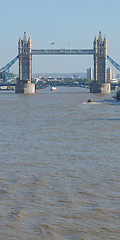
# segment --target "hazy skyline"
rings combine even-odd
[[[0,20],[1,29],[0,52],[0,68],[4,66],[18,54],[18,46],[19,34],[23,38],[24,29],[27,33],[27,37],[31,36],[32,42],[32,49],[74,48],[84,49],[87,48],[93,48],[94,35],[98,36],[99,30],[101,29],[103,38],[106,35],[108,46],[108,55],[120,64],[120,55],[119,44],[120,40],[119,15],[120,4],[119,0],[103,0],[99,1],[93,0],[83,0],[85,1],[77,0],[30,0],[20,0],[22,1],[14,0],[9,1],[5,0],[0,2],[1,7]],[[86,72],[86,69],[93,66],[93,56],[84,56],[33,56],[32,67],[32,73],[57,72],[61,73],[64,72]],[[10,71],[17,73],[18,71],[18,61],[11,69]],[[113,72],[119,72],[115,68]],[[56,44],[51,45],[52,41]],[[108,68],[110,65],[107,61]]]

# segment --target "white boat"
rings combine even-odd
[[[109,83],[114,84],[118,84],[118,79],[115,78],[109,81],[111,82]]]
[[[51,91],[56,91],[58,89],[56,87],[52,86],[51,89]]]

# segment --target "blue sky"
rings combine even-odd
[[[94,35],[98,35],[100,28],[103,36],[106,35],[108,46],[108,54],[120,64],[120,46],[119,48],[120,40],[120,1],[118,0],[110,1],[112,0],[103,0],[99,1],[95,0],[19,0],[0,0],[0,37],[0,68],[6,64],[18,54],[18,43],[19,35],[22,36],[25,29],[28,37],[31,36],[32,42],[32,49],[63,48],[80,48],[78,49],[92,48],[93,46]],[[91,56],[34,56],[32,65],[33,73],[58,72],[86,72],[87,67],[93,66],[93,57]],[[18,61],[10,70],[14,72],[18,72]],[[55,45],[51,46],[51,42],[55,41]],[[69,41],[71,44],[69,47]],[[107,66],[110,66],[109,62]]]

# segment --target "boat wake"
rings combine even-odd
[[[87,105],[91,104],[89,105],[96,104],[103,104],[100,102],[92,102],[94,101],[90,102],[86,101],[88,102],[83,102],[83,104],[89,104]]]

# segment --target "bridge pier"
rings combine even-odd
[[[110,93],[111,89],[110,87],[110,83],[107,82],[107,42],[105,36],[103,40],[102,39],[101,30],[99,33],[98,39],[94,38],[94,42],[93,46],[94,52],[94,80],[90,87],[90,92],[93,93]]]
[[[31,76],[32,70],[31,72],[32,61],[31,46],[32,46],[31,42],[31,38],[29,36],[29,38],[27,41],[26,32],[24,32],[24,36],[22,41],[21,36],[19,39],[18,46],[19,64],[19,78],[17,83],[15,87],[15,93],[29,93],[27,94],[35,93],[35,84],[31,83]]]
[[[15,93],[21,93],[30,94],[34,94],[35,92],[35,84],[31,83],[26,83],[28,84],[24,83],[21,83],[23,84],[19,83],[15,85]]]
[[[90,93],[99,93],[106,94],[111,92],[111,88],[110,83],[100,83],[96,81],[92,83],[91,82],[90,89]]]

